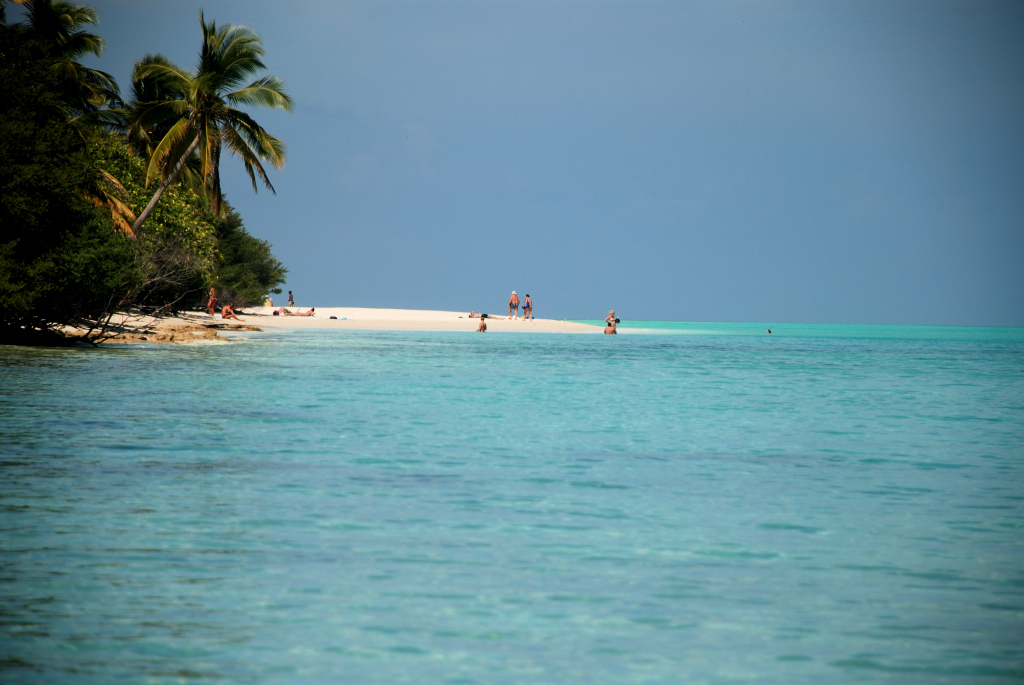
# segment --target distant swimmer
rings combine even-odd
[[[772,332],[771,329],[767,329],[766,333],[769,334],[773,333]]]
[[[234,311],[231,304],[225,304],[222,309],[222,319],[233,319],[244,322],[245,320],[239,318]]]
[[[486,314],[480,314],[480,322],[476,332],[487,332],[487,326],[486,322],[487,316]]]
[[[617,324],[619,323],[619,319],[615,318],[608,322],[608,324],[604,330],[604,334],[617,334]]]

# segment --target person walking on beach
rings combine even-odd
[[[210,296],[208,302],[208,309],[210,317],[213,318],[215,317],[215,312],[217,301],[215,290],[212,286],[210,289]]]
[[[529,294],[525,294],[525,299],[523,303],[523,320],[533,320],[532,310],[533,310],[532,300]]]
[[[294,301],[292,291],[288,290],[288,306],[290,307],[294,307]]]
[[[515,291],[513,291],[509,301],[509,320],[513,319],[513,315],[518,321],[518,312],[520,301]]]

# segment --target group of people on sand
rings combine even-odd
[[[315,307],[310,309],[306,312],[292,312],[286,307],[281,307],[272,312],[273,316],[286,316],[309,317],[315,315]]]
[[[292,312],[286,307],[282,307],[273,311],[273,316],[292,316],[307,317],[314,316],[315,308],[312,308],[305,312]],[[244,322],[245,320],[238,317],[231,303],[227,303],[220,307],[221,313],[223,319],[232,319]],[[216,310],[219,303],[216,295],[215,288],[211,287],[207,306],[209,314],[211,318],[215,317]],[[289,290],[289,305],[294,306],[293,294]],[[272,307],[274,302],[268,298],[268,301]]]
[[[520,300],[516,292],[513,290],[508,304],[509,310],[508,320],[519,320],[519,307],[522,306],[523,312],[522,320],[526,321],[533,321],[533,305],[532,300],[529,294],[525,294],[525,300]],[[472,310],[469,314],[469,318],[479,318],[480,322],[476,332],[487,332],[486,318],[495,318],[487,313],[477,313]]]
[[[245,320],[238,317],[233,308],[232,303],[227,303],[221,306],[221,314],[223,319],[233,319],[244,322]],[[219,303],[216,294],[215,289],[211,286],[207,306],[210,317],[214,319],[216,308]]]
[[[519,308],[521,303],[523,310],[523,320],[533,320],[533,305],[532,300],[529,294],[525,294],[525,300],[521,302],[515,290],[513,290],[508,304],[509,310],[509,320],[518,320],[519,316]]]

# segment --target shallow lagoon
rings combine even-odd
[[[1024,331],[1000,329],[932,329],[928,336],[893,328],[825,327],[727,335],[734,323],[676,334],[686,325],[636,324],[664,334],[601,336],[325,331],[257,334],[227,345],[60,350],[0,349],[0,681],[7,683],[403,683],[677,683],[681,682],[894,683],[1020,682],[1024,671]]]

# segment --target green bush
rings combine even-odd
[[[181,182],[169,187],[155,207],[139,237],[140,255],[139,267],[146,279],[145,287],[141,288],[134,304],[174,310],[193,303],[212,284],[217,266],[217,220],[210,211],[207,199],[197,195]],[[93,161],[120,181],[128,194],[123,200],[138,215],[156,191],[156,183],[145,187],[145,161],[117,135],[98,135],[91,141],[90,148]]]
[[[251,236],[244,227],[240,215],[228,205],[225,217],[217,222],[218,249],[220,257],[215,278],[215,284],[220,300],[233,302],[237,306],[261,305],[270,293],[281,293],[279,286],[284,282],[288,270],[272,255],[270,243]]]
[[[127,297],[141,281],[132,240],[113,232],[109,216],[84,201],[79,190],[93,172],[81,138],[66,122],[66,114],[58,96],[59,86],[48,64],[39,59],[39,48],[11,27],[0,28],[0,154],[0,341],[16,341],[58,329],[63,325],[95,320]]]

